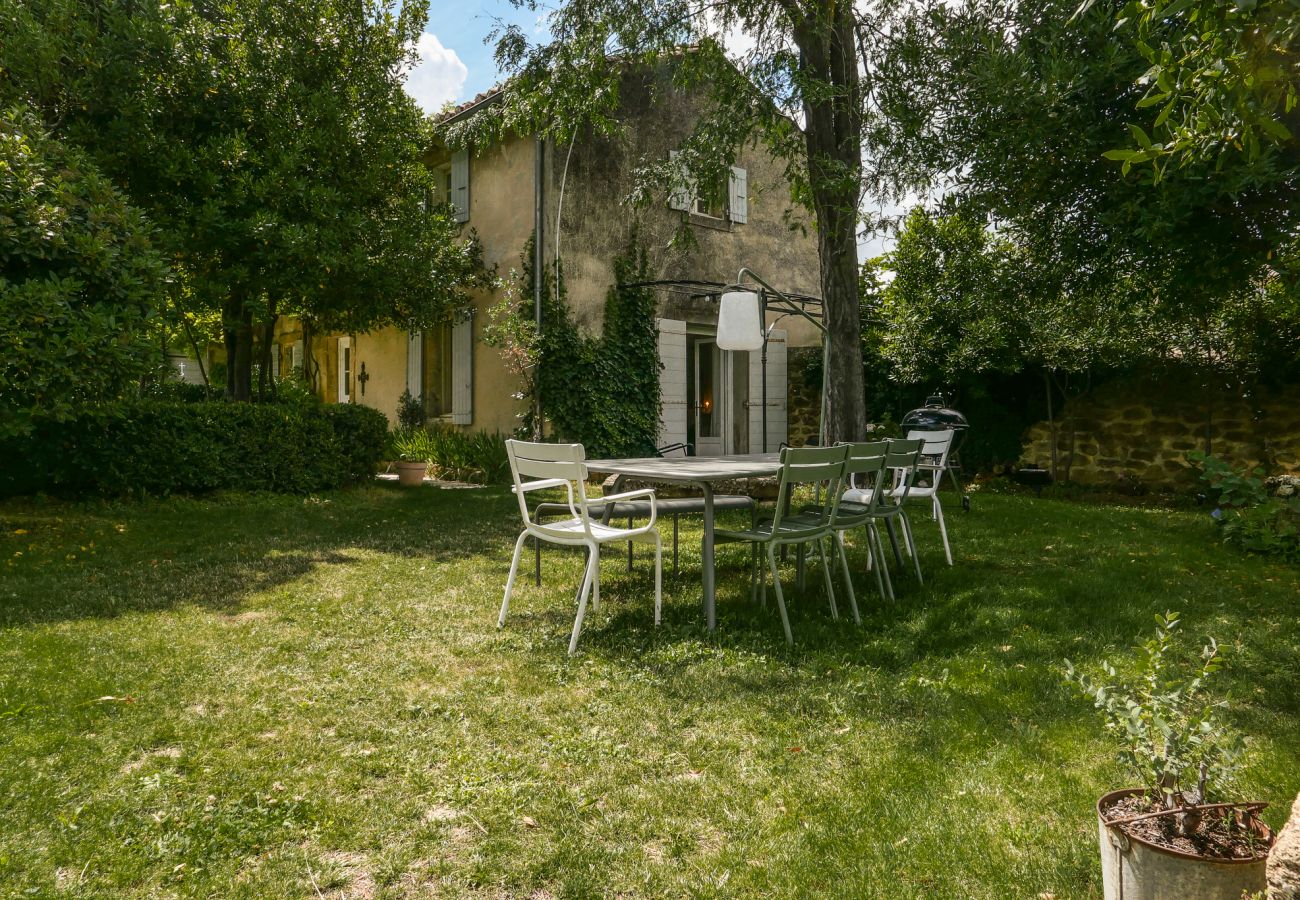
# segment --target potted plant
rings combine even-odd
[[[1067,679],[1081,688],[1103,713],[1107,730],[1121,740],[1120,758],[1136,775],[1142,786],[1110,791],[1096,802],[1105,897],[1109,900],[1211,900],[1233,900],[1264,889],[1266,858],[1274,836],[1257,815],[1266,804],[1227,801],[1243,744],[1239,736],[1223,725],[1217,716],[1224,704],[1206,697],[1205,684],[1223,665],[1223,654],[1213,638],[1196,656],[1178,653],[1175,638],[1180,627],[1177,613],[1158,614],[1156,636],[1142,645],[1134,678],[1127,680],[1110,663],[1103,663],[1103,675],[1095,678],[1082,673],[1066,660]]]
[[[412,429],[404,428],[393,432],[392,443],[399,484],[405,487],[417,487],[422,485],[429,468],[431,457],[427,432],[422,429]]]

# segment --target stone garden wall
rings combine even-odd
[[[1205,391],[1193,380],[1168,377],[1131,380],[1104,385],[1085,396],[1069,400],[1058,413],[1058,478],[1086,484],[1161,489],[1189,489],[1197,483],[1197,476],[1184,457],[1189,450],[1206,450],[1240,468],[1261,465],[1271,472],[1300,473],[1300,385],[1236,395]],[[1050,427],[1044,420],[1027,429],[1020,465],[1051,468]]]
[[[788,373],[787,396],[787,426],[788,442],[793,446],[800,447],[817,438],[819,429],[820,397],[817,387],[807,385],[803,374],[810,360],[820,355],[820,347],[792,347],[788,349],[787,369]]]

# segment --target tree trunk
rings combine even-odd
[[[227,354],[227,399],[244,402],[251,400],[251,372],[253,356],[252,340],[253,332],[252,314],[242,296],[235,294],[228,299],[223,310],[223,324]]]
[[[1050,472],[1053,483],[1057,481],[1058,459],[1058,442],[1057,427],[1055,418],[1052,393],[1053,389],[1050,370],[1044,369],[1043,376],[1046,395],[1047,412],[1049,428]]]
[[[824,317],[828,347],[825,387],[827,398],[826,438],[830,442],[865,439],[866,417],[861,335],[857,233],[862,172],[860,125],[860,93],[852,5],[836,4],[795,24],[795,39],[800,49],[800,69],[816,87],[804,90],[805,136],[810,187],[817,224]]]
[[[269,396],[273,398],[275,394],[275,386],[272,374],[272,344],[274,336],[274,330],[277,318],[275,299],[269,301],[268,315],[263,324],[262,339],[258,354],[259,362],[258,393],[259,401],[264,402]]]

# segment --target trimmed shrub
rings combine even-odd
[[[38,420],[30,436],[0,441],[0,450],[12,464],[0,478],[0,494],[14,495],[41,491],[65,496],[196,494],[222,489],[303,493],[334,488],[372,476],[386,449],[387,432],[384,414],[366,407],[292,403],[258,404],[217,402],[189,403],[144,400],[117,405],[65,421]]]

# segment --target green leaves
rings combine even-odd
[[[86,156],[55,141],[27,111],[11,108],[0,112],[0,293],[0,438],[29,433],[37,415],[63,420],[82,408],[119,397],[161,362],[147,341],[162,287],[164,264],[152,245],[152,229],[137,209],[132,208]]]
[[[1069,660],[1065,661],[1065,679],[1076,686],[1102,710],[1106,729],[1125,738],[1118,757],[1132,768],[1150,794],[1164,795],[1166,804],[1181,803],[1184,796],[1199,804],[1218,797],[1230,789],[1242,750],[1242,740],[1222,724],[1217,715],[1223,704],[1205,697],[1203,690],[1206,680],[1224,664],[1218,644],[1211,638],[1196,656],[1178,654],[1176,642],[1181,627],[1180,616],[1173,611],[1155,615],[1155,637],[1143,643],[1131,678],[1124,678],[1111,663],[1102,662],[1103,679],[1094,679],[1079,671]],[[1199,795],[1202,766],[1205,773],[1206,796]]]

